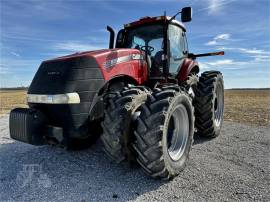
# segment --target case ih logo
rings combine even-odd
[[[56,71],[51,71],[47,72],[47,75],[60,75],[60,72]]]
[[[110,68],[117,64],[133,60],[144,60],[144,56],[140,54],[131,54],[133,55],[129,55],[115,58],[107,61],[103,63],[103,66],[106,68]]]

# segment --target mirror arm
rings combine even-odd
[[[178,12],[172,17],[171,18],[168,22],[169,23],[173,21],[171,20],[174,20],[178,14],[179,16],[179,14],[183,12],[181,11]]]

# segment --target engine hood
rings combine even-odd
[[[34,94],[51,94],[77,92],[78,90],[91,91],[90,87],[95,85],[80,84],[82,83],[93,82],[98,83],[97,88],[100,88],[103,83],[120,74],[129,76],[135,79],[139,76],[138,67],[142,66],[143,56],[140,50],[134,49],[102,49],[104,50],[89,51],[77,53],[48,60],[42,62],[30,86],[29,91]]]
[[[146,65],[146,63],[144,60],[144,55],[141,50],[135,49],[128,49],[123,48],[119,49],[105,49],[92,51],[80,52],[69,55],[56,58],[45,61],[45,63],[47,62],[66,61],[72,60],[78,58],[90,58],[93,60],[95,60],[101,71],[105,80],[107,81],[108,80],[115,76],[121,72],[121,74],[128,75],[132,76],[133,77],[137,75],[134,72],[137,67],[142,65]],[[145,64],[141,64],[141,62],[145,63]],[[121,66],[121,70],[119,69]]]
[[[72,58],[81,57],[92,57],[98,60],[107,59],[105,60],[115,59],[119,57],[126,56],[133,54],[138,54],[142,55],[143,53],[137,49],[126,49],[120,48],[122,49],[105,49],[89,51],[81,52],[77,52],[73,54],[68,55],[55,58],[47,60],[44,62],[50,61],[67,60]]]

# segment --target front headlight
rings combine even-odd
[[[27,102],[30,103],[36,103],[53,104],[75,104],[80,103],[80,98],[78,94],[79,93],[73,92],[75,93],[58,94],[52,95],[47,95],[31,94],[27,94]]]

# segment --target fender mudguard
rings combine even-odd
[[[177,77],[179,81],[181,81],[182,82],[187,80],[188,79],[188,75],[192,72],[194,71],[195,73],[199,73],[199,66],[198,62],[194,60],[189,58],[185,58],[181,68],[179,72]]]

